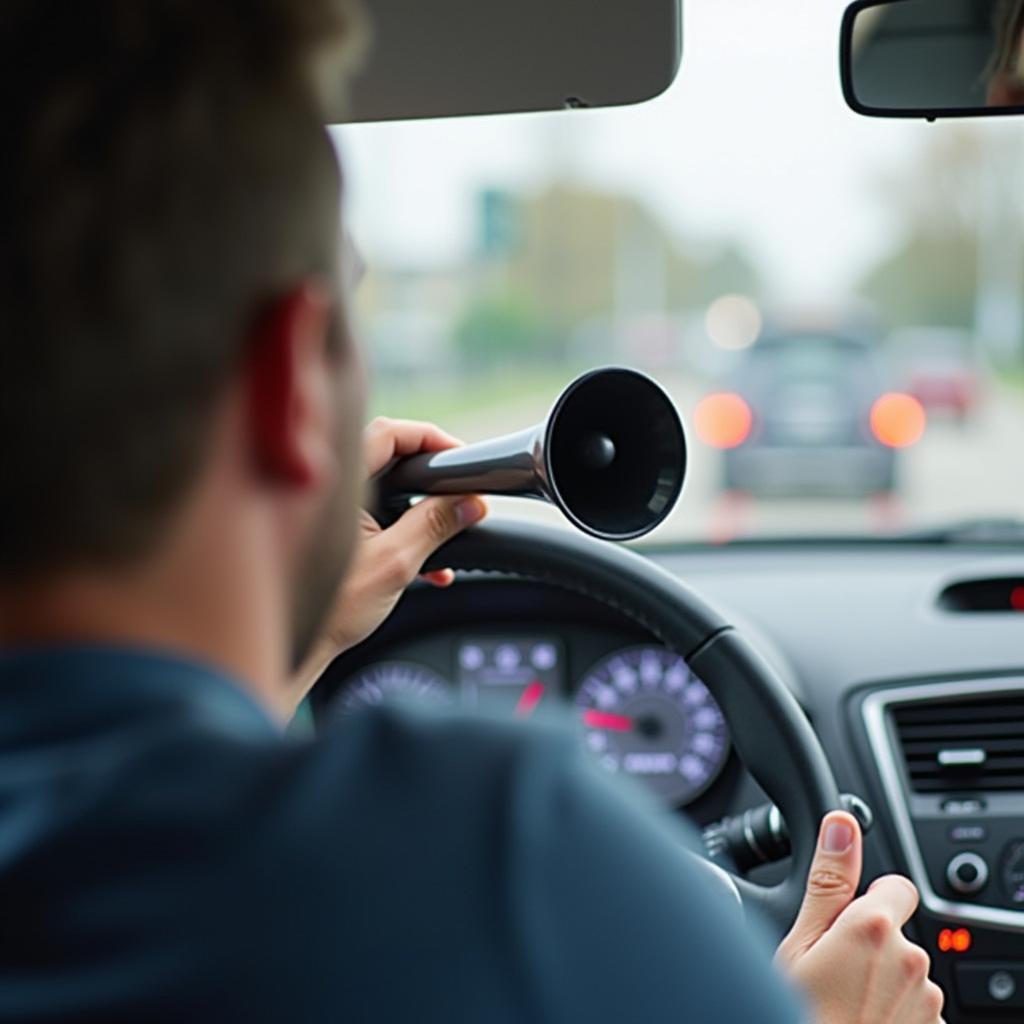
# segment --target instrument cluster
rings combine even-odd
[[[579,732],[582,745],[605,771],[637,779],[659,799],[672,806],[689,806],[709,789],[727,766],[732,748],[723,713],[707,689],[679,655],[653,643],[619,643],[610,648],[597,637],[580,638],[539,631],[508,633],[500,631],[454,635],[426,649],[403,650],[401,658],[373,661],[331,684],[327,717],[350,715],[363,707],[410,699],[473,709],[521,719],[548,714],[569,715]]]

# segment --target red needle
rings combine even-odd
[[[545,685],[535,679],[526,686],[515,708],[515,715],[522,717],[529,717],[540,702],[545,692]]]
[[[583,712],[583,723],[592,728],[616,731],[631,731],[633,727],[633,719],[628,716],[591,709]]]

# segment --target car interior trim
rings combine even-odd
[[[922,905],[932,913],[960,923],[984,925],[1001,930],[1024,933],[1024,912],[953,901],[940,896],[932,886],[912,824],[903,775],[898,763],[898,755],[890,725],[889,712],[894,706],[946,700],[953,698],[983,697],[1024,690],[1024,678],[1002,680],[967,680],[939,683],[925,683],[880,690],[866,697],[862,706],[863,721],[898,838],[913,881],[920,893]]]

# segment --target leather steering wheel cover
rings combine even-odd
[[[424,566],[424,571],[448,567],[461,572],[495,572],[550,584],[587,596],[617,610],[683,656],[722,707],[737,752],[750,773],[779,808],[789,828],[793,852],[790,870],[785,880],[774,887],[761,886],[739,877],[735,879],[746,903],[757,905],[780,936],[789,927],[798,909],[815,849],[819,823],[825,813],[840,807],[839,792],[827,758],[799,703],[765,659],[713,608],[672,574],[630,550],[552,527],[507,520],[487,522],[460,535],[441,548]]]

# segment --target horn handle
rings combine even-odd
[[[385,468],[373,481],[376,488],[375,517],[392,522],[408,505],[409,499],[422,495],[483,494],[513,495],[550,500],[547,484],[543,450],[544,423],[515,433],[457,448],[398,459]]]

